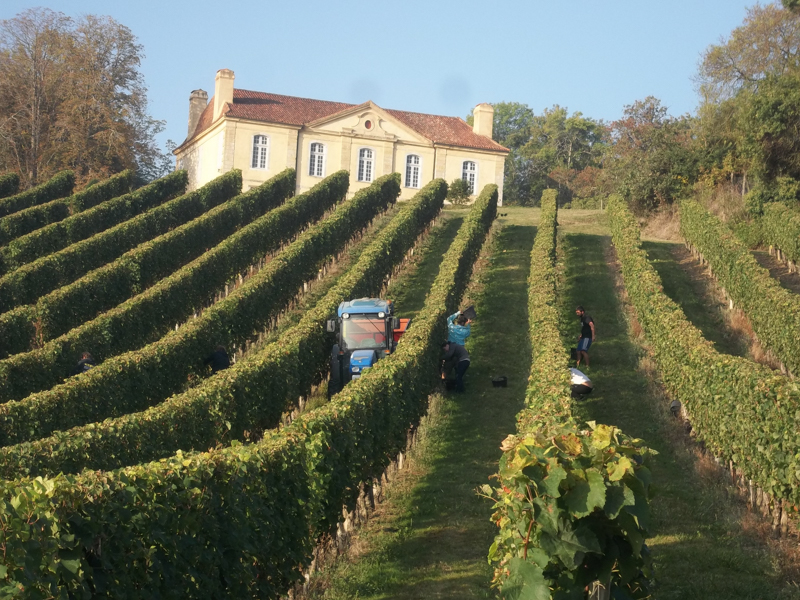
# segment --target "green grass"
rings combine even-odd
[[[654,537],[647,541],[655,560],[657,587],[655,597],[661,599],[699,599],[706,600],[794,598],[800,596],[800,589],[783,585],[779,565],[763,543],[742,528],[742,503],[729,498],[726,486],[712,469],[695,455],[691,444],[666,409],[668,401],[638,367],[640,359],[639,349],[629,338],[625,319],[604,254],[609,244],[608,237],[572,233],[565,237],[563,247],[565,267],[562,295],[562,323],[565,336],[573,345],[579,329],[574,310],[576,304],[583,303],[596,322],[598,337],[590,352],[592,366],[585,371],[595,384],[595,392],[577,408],[580,418],[619,426],[625,433],[642,438],[660,454],[654,458],[653,476],[658,494],[652,503]],[[657,263],[667,259],[659,254],[659,247],[647,245],[661,271],[668,272],[667,265]],[[680,286],[678,276],[666,278],[665,287]]]
[[[411,455],[410,465],[389,487],[386,499],[355,539],[351,553],[312,579],[312,598],[332,600],[368,599],[495,598],[486,553],[496,531],[489,519],[491,503],[477,496],[474,490],[496,471],[500,442],[515,429],[514,416],[522,406],[530,359],[526,328],[526,280],[538,209],[501,208],[503,228],[495,237],[478,285],[470,292],[479,314],[468,346],[474,359],[466,378],[467,392],[463,395],[434,395],[420,442]],[[708,461],[697,457],[694,446],[667,410],[669,401],[651,374],[644,371],[648,361],[631,338],[605,253],[610,245],[604,213],[576,210],[559,213],[560,230],[568,232],[563,245],[562,321],[565,338],[573,347],[579,329],[573,306],[582,302],[597,321],[598,341],[591,351],[592,365],[587,371],[597,391],[578,407],[579,417],[620,426],[626,433],[641,437],[660,454],[654,459],[653,472],[657,495],[653,503],[653,537],[648,542],[655,559],[657,583],[655,599],[784,599],[800,597],[800,590],[784,583],[778,560],[750,527],[758,518],[748,516],[740,501],[729,498],[728,487]],[[678,300],[696,324],[711,335],[720,328],[717,312],[696,298],[698,282],[675,262],[669,244],[646,244],[652,260],[663,277],[667,293]],[[452,238],[444,232],[453,225],[447,223],[431,239],[417,270],[395,281],[398,312],[405,316],[419,311],[440,259]],[[491,376],[508,375],[509,388],[492,389]],[[454,220],[465,213],[450,209],[445,213]]]
[[[491,503],[474,492],[497,470],[500,442],[515,429],[514,417],[522,405],[530,361],[526,324],[527,273],[538,211],[501,208],[503,229],[497,234],[479,284],[471,291],[470,303],[474,301],[478,314],[468,345],[473,360],[466,377],[466,393],[435,398],[424,429],[424,437],[413,454],[411,466],[391,488],[377,515],[365,526],[354,545],[359,555],[340,562],[315,580],[316,591],[310,597],[342,600],[400,598],[418,599],[441,598],[463,599],[495,597],[490,587],[491,569],[485,558],[496,531],[490,520]],[[428,288],[420,278],[406,296],[408,302],[418,294],[424,296]],[[503,374],[510,379],[508,388],[492,388],[491,377]],[[399,311],[403,315],[411,311],[410,304]]]
[[[416,251],[417,256],[421,257],[418,261],[414,261],[409,269],[404,269],[400,274],[389,286],[385,296],[395,302],[395,314],[403,318],[414,318],[422,308],[429,289],[438,273],[440,262],[454,239],[463,221],[465,215],[447,211],[436,226]]]
[[[680,266],[674,253],[689,254],[678,244],[651,242],[643,242],[642,246],[646,251],[651,262],[661,278],[665,293],[680,306],[689,321],[699,328],[706,339],[713,342],[716,350],[723,353],[746,357],[748,353],[747,344],[731,332],[721,313],[724,306],[708,292],[708,276],[705,269],[692,260]]]

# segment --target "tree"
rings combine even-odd
[[[0,22],[0,135],[4,142],[0,155],[0,170],[14,170],[21,174],[26,185],[32,186],[56,171],[66,168],[74,170],[82,182],[133,167],[143,182],[155,178],[170,168],[171,158],[158,149],[154,136],[163,129],[163,122],[152,119],[147,112],[147,91],[139,68],[142,57],[142,47],[128,28],[109,17],[86,15],[75,21],[62,14],[45,9],[31,9],[9,20]]]
[[[468,203],[470,196],[470,191],[468,183],[464,180],[459,178],[452,181],[448,188],[447,199],[453,204],[458,205]]]
[[[562,202],[568,201],[572,193],[568,182],[564,179],[570,171],[578,172],[590,165],[596,166],[601,158],[605,127],[602,123],[584,117],[579,112],[570,116],[567,109],[557,106],[545,110],[542,115],[536,115],[531,108],[524,104],[512,102],[494,103],[493,139],[508,148],[510,152],[505,162],[504,185],[504,201],[508,204],[530,205],[537,203],[543,190],[555,185],[559,186]],[[471,123],[471,116],[466,120]]]
[[[531,187],[530,183],[533,177],[530,161],[520,155],[520,150],[527,142],[530,136],[530,127],[534,117],[534,113],[527,105],[513,102],[500,102],[493,105],[494,110],[493,127],[493,139],[510,150],[505,162],[504,179],[504,203],[509,204],[527,205],[531,198]]]
[[[11,170],[20,174],[24,187],[35,185],[40,180],[40,170],[56,172],[61,167],[49,168],[56,161],[53,128],[57,115],[67,71],[64,58],[68,53],[66,34],[70,21],[64,15],[47,10],[28,10],[12,20],[0,21],[0,136],[4,142],[0,150],[0,170]]]
[[[723,39],[719,45],[713,45],[706,50],[702,58],[698,79],[703,102],[717,102],[731,98],[744,86],[758,87],[759,83],[769,75],[780,75],[800,69],[800,12],[793,10],[785,10],[774,4],[764,6],[756,5],[748,9],[743,25],[735,29],[727,40]],[[786,2],[787,8],[797,6],[798,0]]]
[[[531,133],[529,142],[521,149],[521,154],[530,160],[540,175],[532,186],[534,195],[538,198],[543,190],[555,184],[558,188],[560,203],[571,201],[572,191],[570,184],[576,174],[589,166],[597,166],[602,158],[606,130],[603,123],[584,117],[579,111],[570,116],[567,109],[557,105],[550,109],[546,109],[541,116],[536,116],[530,128]]]
[[[624,118],[611,124],[611,134],[613,145],[609,147],[605,164],[605,176],[614,188],[618,190],[638,209],[650,209],[672,202],[688,189],[697,178],[698,170],[698,154],[694,145],[693,133],[695,120],[690,117],[672,118],[658,99],[652,96],[625,107]]]

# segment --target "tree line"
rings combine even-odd
[[[652,210],[669,204],[683,196],[706,191],[740,198],[751,212],[759,212],[765,202],[800,200],[800,0],[784,0],[782,4],[756,5],[748,9],[744,22],[725,39],[704,51],[695,80],[701,101],[695,115],[672,116],[658,98],[650,96],[624,107],[622,118],[612,122],[599,121],[556,105],[537,116],[526,104],[511,102],[495,103],[494,139],[512,150],[506,162],[504,198],[507,202],[524,205],[537,204],[544,188],[557,188],[560,205],[596,207],[611,193],[621,193],[636,210]]]
[[[17,172],[24,187],[35,186],[62,169],[73,169],[80,184],[134,167],[140,180],[149,181],[171,169],[171,156],[159,149],[155,136],[163,130],[165,122],[154,119],[148,114],[147,91],[140,68],[144,50],[131,30],[110,17],[89,15],[74,19],[45,8],[35,8],[23,12],[11,19],[0,20],[0,172]]]

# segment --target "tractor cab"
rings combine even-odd
[[[330,333],[337,333],[337,342],[333,347],[331,355],[331,372],[328,385],[329,395],[337,393],[350,380],[359,378],[364,370],[372,366],[381,358],[393,352],[400,338],[410,324],[410,319],[395,318],[392,301],[377,299],[363,298],[341,303],[337,311],[337,318],[328,320],[326,329]]]

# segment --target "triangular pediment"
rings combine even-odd
[[[313,131],[352,135],[377,139],[398,140],[432,146],[432,141],[420,134],[371,101],[364,103],[341,111],[306,124],[306,127]]]

